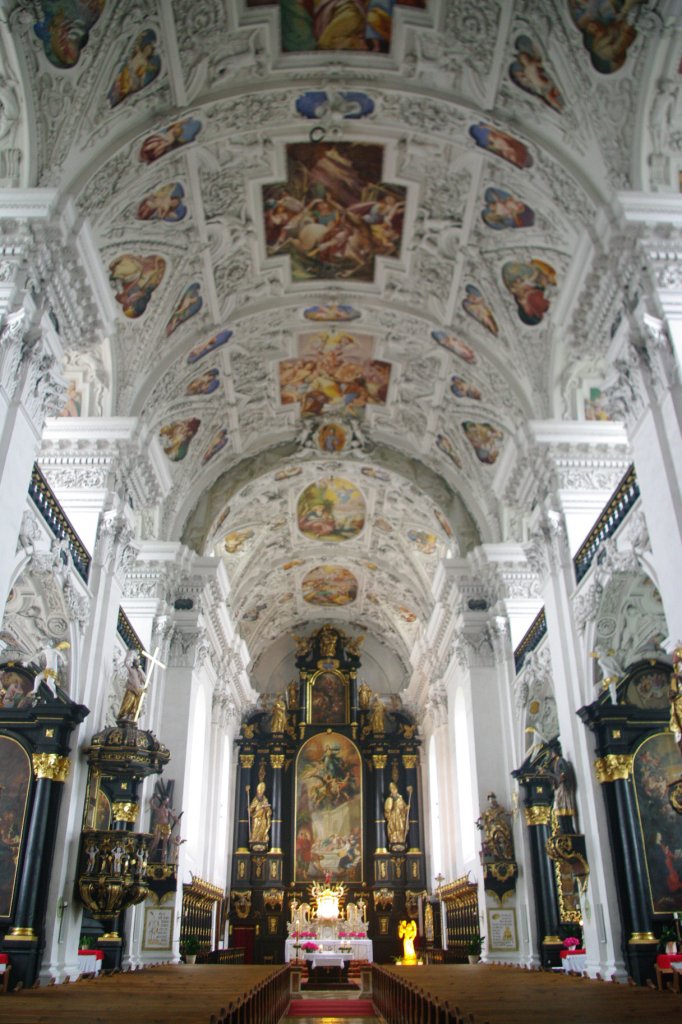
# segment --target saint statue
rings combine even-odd
[[[274,733],[281,733],[285,731],[287,724],[287,715],[285,702],[282,696],[278,695],[275,700],[272,709],[271,731]]]
[[[138,720],[142,701],[146,688],[146,680],[145,675],[141,668],[136,650],[131,649],[126,653],[124,664],[127,673],[124,693],[119,710],[116,717],[117,722],[125,721],[134,722]]]
[[[360,683],[358,692],[359,704],[360,709],[365,710],[369,709],[372,692],[369,686],[364,681]]]
[[[390,849],[404,849],[406,845],[407,835],[409,827],[409,804],[405,802],[397,787],[396,783],[391,782],[389,786],[389,794],[384,803],[384,812],[388,841]],[[408,787],[408,794],[411,794],[411,787]]]
[[[369,729],[375,735],[382,735],[385,731],[385,708],[378,695],[374,695],[369,713]]]
[[[289,710],[297,709],[298,704],[298,684],[296,680],[292,680],[287,687],[287,695]]]
[[[263,849],[267,848],[272,817],[272,809],[265,792],[265,782],[259,782],[256,789],[256,793],[249,806],[249,841],[254,849]]]
[[[512,834],[506,810],[497,802],[495,793],[489,793],[488,798],[488,807],[481,815],[475,824],[484,834],[482,849],[484,858],[491,861],[512,861],[514,857]]]

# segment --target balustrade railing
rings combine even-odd
[[[585,540],[573,558],[576,580],[579,583],[588,571],[600,545],[615,533],[639,497],[640,493],[636,478],[635,467],[631,466],[619,484]]]
[[[38,466],[34,464],[31,480],[29,486],[29,495],[52,533],[59,541],[66,541],[75,569],[86,583],[88,582],[91,561],[91,557],[63,510],[60,504]]]

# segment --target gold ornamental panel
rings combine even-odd
[[[139,805],[131,801],[115,801],[112,806],[112,813],[114,821],[123,821],[129,823],[134,823],[139,812]]]
[[[597,781],[601,784],[618,780],[627,780],[631,777],[633,770],[633,755],[627,754],[609,754],[596,760],[594,764]]]
[[[551,818],[551,809],[549,806],[537,805],[536,806],[524,807],[524,816],[527,826],[549,825]]]
[[[53,753],[38,753],[32,755],[32,763],[34,775],[37,780],[46,779],[57,782],[64,782],[68,775],[71,764],[69,757]]]

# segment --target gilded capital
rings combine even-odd
[[[275,769],[279,769],[283,768],[285,759],[285,754],[270,754],[270,760],[271,766]]]
[[[251,754],[240,754],[239,759],[241,767],[249,769],[253,767],[255,755]]]
[[[402,756],[403,764],[406,769],[413,769],[417,767],[418,756],[415,754],[403,754]]]
[[[595,760],[595,771],[598,783],[612,782],[618,780],[626,780],[632,775],[633,767],[633,756],[629,754],[609,754]]]
[[[32,755],[33,772],[36,779],[47,779],[57,782],[64,782],[68,775],[71,764],[69,758],[63,755],[52,753],[38,753]]]
[[[112,806],[112,813],[114,821],[122,821],[130,823],[134,823],[139,812],[139,805],[131,801],[115,801]]]
[[[372,757],[373,765],[375,769],[385,769],[387,762],[387,755],[375,754]]]
[[[549,825],[551,818],[551,809],[549,806],[537,805],[538,806],[524,807],[524,815],[527,826]]]

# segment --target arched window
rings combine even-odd
[[[476,815],[474,811],[472,787],[470,748],[465,695],[460,688],[455,696],[454,725],[455,755],[461,849],[462,857],[464,861],[474,858],[476,853],[475,822]]]

